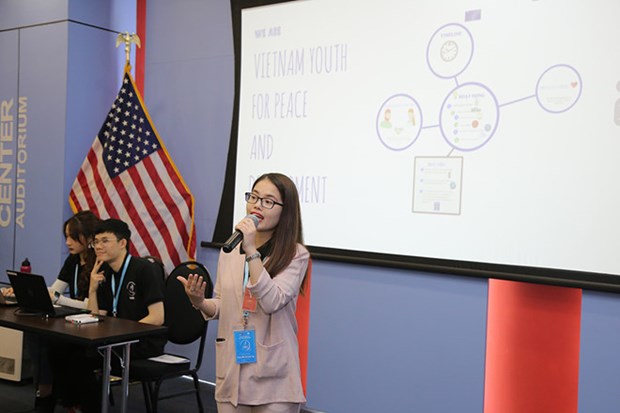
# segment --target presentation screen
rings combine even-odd
[[[339,257],[383,257],[384,261],[426,262],[486,269],[532,272],[544,275],[559,271],[578,272],[578,277],[620,275],[620,58],[617,45],[620,38],[620,3],[604,0],[563,2],[555,0],[483,1],[455,0],[391,0],[362,2],[347,0],[301,0],[247,7],[233,0],[236,25],[237,105],[233,130],[236,145],[233,222],[245,216],[244,193],[262,173],[276,171],[290,176],[299,189],[306,245]]]

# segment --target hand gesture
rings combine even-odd
[[[205,297],[206,282],[204,282],[203,277],[196,274],[189,274],[187,280],[182,276],[178,276],[177,278],[183,285],[186,293],[191,303],[194,307],[199,308],[203,301]]]
[[[104,272],[100,270],[101,267],[104,261],[97,258],[90,275],[90,282],[89,287],[90,291],[96,292],[101,284],[105,281],[105,277]]]

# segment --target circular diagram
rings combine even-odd
[[[448,144],[458,150],[469,151],[477,149],[486,144],[496,131],[499,119],[499,106],[496,98],[489,88],[479,83],[472,83],[459,85],[449,93],[442,104],[440,116],[440,126],[442,134]]]
[[[469,30],[462,25],[455,23],[451,23],[441,27],[432,35],[427,47],[427,62],[430,69],[436,76],[443,78],[452,78],[457,76],[465,70],[471,61],[473,54],[473,38]]]
[[[573,67],[563,64],[559,64],[550,67],[542,74],[537,83],[536,88],[536,97],[539,104],[544,110],[554,113],[559,113],[567,111],[575,105],[581,94],[582,86],[582,82],[578,72]]]
[[[376,128],[378,136],[381,141],[387,148],[397,151],[404,150],[414,143],[418,137],[421,129],[422,119],[422,115],[420,107],[415,99],[408,95],[404,94],[397,94],[387,99],[380,108],[377,114],[376,121]]]

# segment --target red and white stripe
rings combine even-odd
[[[97,137],[80,170],[70,193],[70,202],[74,211],[89,209],[103,219],[110,217],[117,218],[127,222],[132,232],[132,253],[140,256],[151,255],[161,258],[168,272],[180,263],[194,257],[196,248],[193,215],[193,199],[167,155],[163,147],[133,167],[114,178],[110,177],[101,159],[103,149]]]

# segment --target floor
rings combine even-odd
[[[0,413],[27,413],[34,412],[34,398],[35,390],[31,380],[25,380],[18,383],[0,379]],[[191,394],[160,401],[158,405],[158,413],[181,413],[197,412],[197,403],[194,394]],[[146,413],[141,384],[135,383],[129,387],[128,413]],[[204,408],[204,413],[217,413],[216,404],[214,397],[214,386],[209,383],[201,382],[201,397]],[[180,378],[167,381],[161,388],[162,395],[167,391],[178,391],[194,387],[190,378]],[[120,386],[112,386],[112,397],[116,404],[110,407],[109,413],[120,413],[121,409],[117,402],[121,400]],[[301,413],[326,413],[305,406],[301,408]],[[58,405],[54,413],[67,413],[66,409]]]
[[[25,413],[34,411],[34,387],[30,379],[19,383],[4,380],[0,380],[0,413]],[[195,396],[192,394],[161,401],[158,405],[158,413],[193,412],[197,412],[197,404]],[[128,413],[146,412],[141,385],[137,383],[131,385],[129,390]],[[201,397],[206,413],[216,413],[216,405],[213,395],[213,386],[207,383],[201,383]],[[177,380],[171,380],[162,386],[162,394],[167,390],[179,390],[194,387],[190,379],[181,378]],[[110,413],[121,412],[118,403],[121,399],[120,386],[112,386],[113,400],[117,402],[110,409]],[[67,410],[58,405],[54,413],[65,413]]]

